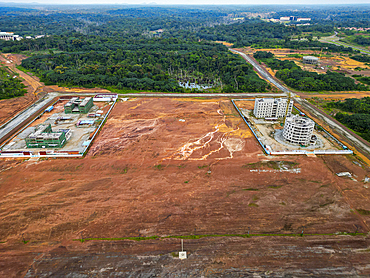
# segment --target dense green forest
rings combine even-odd
[[[370,141],[370,97],[366,97],[361,99],[347,99],[344,101],[331,102],[327,104],[327,108],[334,108],[339,109],[346,112],[352,113],[354,114],[341,113],[337,113],[335,116],[336,119],[347,126],[360,134],[366,140]]]
[[[352,78],[348,77],[341,73],[329,71],[325,74],[319,74],[315,72],[310,72],[302,70],[298,66],[290,69],[283,69],[276,72],[276,77],[282,80],[289,86],[295,89],[305,91],[352,91],[354,90],[365,91],[369,90],[369,87],[362,84],[356,84]]]
[[[23,96],[23,95],[28,92],[24,89],[25,87],[19,78],[10,71],[4,67],[0,67],[0,99],[7,99],[19,96]]]
[[[189,82],[214,87],[220,87],[223,92],[232,92],[255,91],[260,92],[265,91],[268,86],[267,82],[259,78],[253,70],[252,66],[246,63],[240,56],[231,54],[225,46],[219,44],[202,42],[188,42],[176,39],[165,39],[156,38],[147,40],[141,39],[132,41],[128,44],[103,46],[92,44],[80,44],[75,52],[66,52],[54,54],[36,55],[22,61],[23,67],[38,74],[46,84],[55,84],[71,86],[82,86],[89,87],[96,86],[134,89],[143,90],[170,91],[183,91],[178,82],[185,83]],[[101,52],[100,47],[106,50]]]
[[[370,97],[364,97],[366,98],[358,99],[345,99],[344,101],[330,102],[327,105],[328,108],[336,108],[346,112],[355,113],[365,114],[369,114],[370,116]]]
[[[368,76],[356,75],[352,75],[353,78],[354,76],[354,78],[362,83],[369,85],[370,85],[370,77]]]
[[[90,87],[95,86],[122,89],[173,91],[185,91],[178,83],[194,83],[214,88],[223,92],[266,91],[270,86],[257,76],[250,65],[238,56],[231,54],[225,46],[212,43],[216,41],[225,41],[233,43],[235,47],[249,46],[256,47],[285,47],[295,49],[320,49],[326,52],[357,53],[353,49],[320,42],[312,37],[333,33],[336,26],[344,26],[358,22],[358,27],[370,21],[365,12],[370,11],[369,6],[335,7],[312,6],[308,8],[303,6],[252,6],[146,6],[112,5],[41,6],[34,4],[29,6],[15,7],[0,7],[2,18],[0,22],[0,30],[14,32],[19,35],[26,36],[46,35],[42,38],[17,41],[0,41],[0,52],[25,53],[32,56],[22,62],[22,66],[35,73],[47,84]],[[264,57],[264,62],[278,71],[277,75],[291,87],[301,90],[364,90],[364,85],[355,85],[354,80],[337,73],[328,72],[325,76],[303,71],[288,61],[282,61],[269,57]],[[300,27],[297,21],[287,25],[269,22],[263,19],[292,15],[312,18],[311,25]],[[368,59],[360,55],[354,55],[360,59]]]
[[[363,36],[359,35],[361,36],[356,36],[352,41],[357,44],[364,46],[370,46],[370,37]]]
[[[325,74],[320,74],[303,70],[292,61],[286,60],[281,60],[274,58],[272,53],[263,51],[259,51],[254,54],[255,59],[263,62],[274,70],[278,70],[275,76],[285,82],[285,84],[294,89],[304,91],[344,91],[359,90],[364,91],[369,90],[369,87],[362,84],[356,84],[354,79],[347,77],[340,73],[329,71]]]
[[[368,55],[356,55],[349,57],[351,58],[358,61],[366,63],[370,63],[370,56]]]

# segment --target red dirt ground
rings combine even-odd
[[[94,276],[97,267],[107,267],[108,261],[114,265],[124,259],[131,263],[125,269],[126,273],[139,273],[143,264],[137,255],[160,256],[164,261],[152,257],[144,262],[159,270],[161,264],[175,271],[179,261],[167,261],[170,252],[175,252],[179,241],[174,239],[148,241],[137,243],[131,241],[93,242],[82,243],[71,240],[82,237],[113,238],[131,236],[214,234],[246,233],[250,228],[253,233],[300,233],[303,228],[305,233],[369,232],[369,215],[358,214],[357,209],[370,212],[369,189],[362,181],[370,172],[366,165],[358,166],[355,159],[342,156],[310,157],[296,156],[266,157],[228,100],[136,99],[117,104],[86,157],[82,159],[53,159],[38,161],[0,160],[0,229],[0,276],[5,276],[47,277],[47,273],[65,277],[67,269],[73,274],[89,273]],[[208,269],[204,276],[222,276],[213,273],[225,273],[226,277],[238,277],[235,273],[253,271],[260,273],[267,271],[289,271],[290,267],[299,272],[323,268],[318,276],[324,276],[325,271],[363,275],[369,275],[369,252],[356,250],[368,250],[369,238],[333,235],[298,238],[269,237],[246,239],[224,237],[215,239],[187,240],[194,258],[182,264],[186,271],[196,273],[196,260],[200,269]],[[344,177],[336,177],[335,172],[353,172],[355,180]],[[226,275],[233,268],[237,268],[233,274]],[[22,244],[22,234],[28,244]],[[96,263],[87,263],[87,257]],[[107,259],[108,255],[117,259]]]

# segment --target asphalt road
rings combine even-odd
[[[21,124],[28,119],[35,113],[50,102],[57,95],[55,94],[48,94],[46,97],[36,102],[23,111],[21,112],[12,119],[0,127],[0,141],[9,133],[10,133]]]
[[[286,93],[291,93],[291,91],[287,88],[279,83],[261,66],[252,59],[247,55],[241,52],[236,50],[231,49],[229,50],[240,55],[249,63],[255,68],[257,72],[267,80],[277,87],[277,88]]]
[[[135,93],[129,94],[131,93],[127,94],[119,94],[120,97],[229,97],[233,98],[238,97],[249,97],[268,96],[286,96],[286,94],[282,93],[283,94],[267,93]]]
[[[335,45],[347,47],[350,47],[356,50],[359,50],[361,54],[362,53],[365,54],[370,55],[370,51],[364,49],[356,46],[341,42],[339,42],[339,40],[341,38],[338,38],[335,33],[335,35],[329,37],[323,38],[320,41],[320,42],[333,44]]]

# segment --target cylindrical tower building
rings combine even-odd
[[[283,136],[286,141],[293,144],[308,145],[309,145],[314,128],[315,124],[311,119],[304,117],[303,117],[296,115],[297,116],[287,117],[286,119],[283,131]]]

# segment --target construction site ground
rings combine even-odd
[[[368,178],[370,174],[368,166],[352,156],[321,156],[313,157],[291,156],[271,157],[265,156],[251,132],[228,99],[182,99],[166,98],[150,99],[140,98],[118,103],[84,159],[0,160],[0,277],[154,277],[239,277],[247,275],[273,276],[277,277],[285,275],[327,277],[338,275],[353,277],[370,275],[369,228],[370,210]],[[188,260],[179,261],[180,240],[173,237],[197,235],[184,240],[184,248],[188,253]],[[350,172],[352,177],[337,177],[338,172]],[[366,235],[339,235],[344,232],[358,232]],[[97,240],[79,242],[81,238],[96,238]],[[137,241],[152,235],[160,238]],[[243,238],[231,234],[255,235]],[[113,240],[124,237],[136,237],[132,239]]]
[[[94,106],[90,109],[89,113],[95,113],[98,111],[102,111],[101,116],[94,118],[88,118],[86,114],[68,114],[64,113],[64,105],[68,102],[67,98],[66,100],[60,100],[54,105],[54,109],[50,112],[43,113],[38,119],[31,123],[28,127],[18,134],[3,147],[3,151],[44,151],[48,150],[69,151],[79,151],[81,154],[86,147],[83,143],[88,140],[91,134],[96,131],[100,123],[111,106],[109,103],[103,102],[94,102]],[[58,149],[52,148],[34,148],[28,149],[26,145],[25,138],[35,131],[36,127],[41,124],[50,124],[54,132],[59,129],[71,129],[72,133],[71,137],[63,147]],[[75,126],[81,120],[93,120],[96,122],[92,125],[88,125],[80,127]],[[71,118],[68,120],[58,120],[58,118]]]

